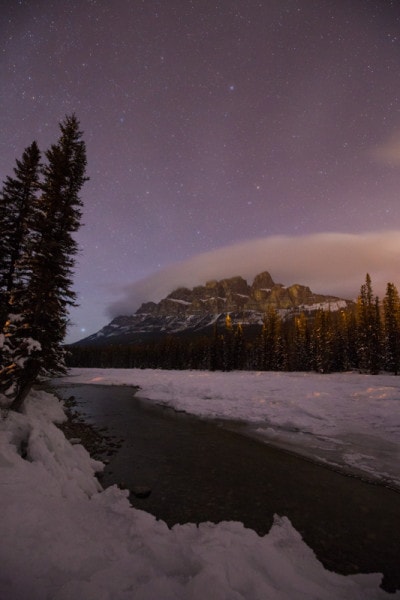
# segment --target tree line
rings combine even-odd
[[[16,161],[13,176],[6,177],[0,195],[0,392],[10,409],[20,410],[24,399],[40,374],[61,373],[65,370],[65,351],[63,343],[68,323],[68,309],[75,304],[75,294],[72,290],[72,277],[77,245],[73,235],[80,225],[82,203],[79,196],[80,189],[85,182],[86,150],[76,115],[66,117],[59,125],[60,133],[58,140],[44,154],[44,160],[35,140],[23,153],[21,159]]]
[[[68,365],[73,367],[192,369],[215,370],[311,371],[326,373],[354,370],[374,374],[384,371],[398,374],[400,367],[400,304],[399,293],[393,283],[388,283],[383,301],[373,294],[371,277],[367,274],[356,303],[351,307],[337,311],[319,310],[311,316],[303,312],[289,319],[283,319],[273,307],[265,315],[258,335],[249,339],[242,325],[233,326],[228,314],[223,331],[215,328],[212,335],[193,338],[169,336],[159,341],[138,344],[95,346],[73,346],[69,347]]]

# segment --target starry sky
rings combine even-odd
[[[139,300],[151,300],[153,281],[164,281],[157,293],[168,292],[168,274],[175,273],[176,284],[203,283],[208,264],[217,278],[234,274],[236,260],[244,275],[256,273],[250,264],[255,252],[263,252],[260,241],[266,242],[265,269],[269,269],[288,241],[296,243],[285,257],[296,280],[311,274],[301,270],[310,257],[297,251],[312,246],[314,255],[316,238],[322,247],[328,238],[324,260],[329,261],[332,239],[338,248],[344,238],[354,243],[345,249],[350,262],[353,247],[373,233],[376,252],[381,252],[387,231],[400,231],[400,3],[396,0],[212,0],[4,0],[0,24],[0,179],[9,175],[24,149],[35,139],[43,151],[58,138],[58,122],[73,111],[78,115],[87,145],[89,181],[82,190],[84,225],[77,236],[81,248],[74,281],[81,308],[73,309],[70,342],[99,329],[117,309],[136,310]],[[399,236],[391,235],[389,247],[375,266],[377,273],[389,256],[400,256]],[[277,276],[290,277],[279,262]],[[358,289],[364,278],[363,270],[355,283]],[[247,268],[237,257],[247,256]]]

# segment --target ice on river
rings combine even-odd
[[[376,376],[353,373],[327,374],[235,371],[229,372],[142,370],[138,369],[72,369],[64,382],[140,386],[140,397],[203,417],[240,421],[248,432],[276,445],[367,477],[371,477],[400,488],[400,377],[385,375]]]

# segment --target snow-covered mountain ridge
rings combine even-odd
[[[197,286],[192,289],[182,287],[175,290],[159,302],[147,302],[141,305],[134,315],[117,317],[98,332],[77,343],[81,344],[128,343],[160,338],[167,334],[188,334],[205,333],[215,326],[224,326],[227,313],[229,314],[233,325],[240,323],[245,327],[261,325],[265,314],[271,308],[276,309],[282,317],[289,316],[301,312],[311,313],[319,309],[341,310],[351,305],[351,301],[328,295],[316,294],[307,286],[296,284],[286,287],[279,283],[275,283],[269,273],[265,271],[257,275],[250,286],[246,280],[239,276],[227,279],[209,281],[203,286]]]

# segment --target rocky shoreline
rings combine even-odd
[[[110,435],[106,427],[99,428],[86,422],[76,409],[77,404],[74,396],[70,396],[68,399],[64,400],[64,409],[67,419],[66,421],[58,425],[65,436],[71,443],[81,443],[93,458],[102,462],[108,465],[109,460],[118,450],[124,441],[114,436]]]
[[[108,429],[105,427],[98,428],[86,422],[76,409],[77,404],[74,396],[71,396],[64,401],[64,411],[67,417],[66,421],[58,426],[64,434],[67,439],[73,444],[82,444],[91,456],[93,458],[107,465],[112,457],[116,454],[123,444],[123,440],[108,433]],[[144,499],[150,495],[151,489],[147,486],[139,485],[128,487],[131,498],[132,497]],[[103,473],[98,471],[97,478],[104,487],[103,477]],[[119,481],[118,484],[120,488],[128,488],[124,482]]]

